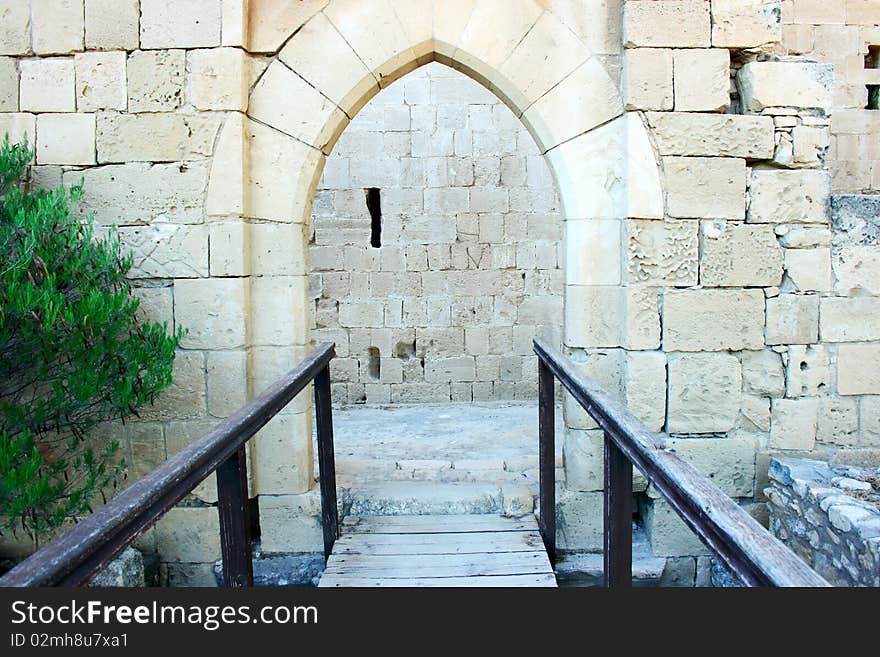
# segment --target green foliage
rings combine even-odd
[[[166,325],[142,323],[135,317],[139,306],[126,277],[133,261],[122,253],[114,231],[101,240],[92,233],[91,222],[82,222],[70,212],[82,193],[82,186],[32,191],[23,183],[33,154],[26,143],[10,145],[7,135],[0,149],[0,515],[8,519],[6,526],[14,531],[21,528],[31,535],[56,528],[67,519],[90,511],[90,502],[115,486],[125,467],[118,455],[119,444],[89,434],[98,422],[129,417],[171,383],[173,356],[182,334],[168,335]]]

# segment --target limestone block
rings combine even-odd
[[[459,43],[462,34],[467,24],[477,0],[449,0],[451,1],[439,4],[435,2],[433,9],[433,24],[434,46],[440,57],[451,58]]]
[[[665,0],[661,3],[650,0],[629,0],[624,4],[623,25],[623,41],[625,47],[675,47],[690,48],[709,47],[711,38],[710,8],[708,0]]]
[[[253,91],[250,100],[249,115],[291,136],[328,153],[349,121],[344,113],[317,90],[277,60],[271,64]]]
[[[831,297],[821,299],[820,312],[820,326],[822,341],[827,342],[852,342],[880,340],[880,299],[867,297],[852,298]]]
[[[597,430],[586,431],[566,429],[563,447],[563,456],[565,476],[565,488],[570,491],[585,492],[602,491],[604,487],[604,432]],[[647,487],[647,479],[634,467],[632,487],[634,492],[643,492]]]
[[[460,357],[433,359],[425,363],[425,381],[429,383],[458,382],[467,382],[476,380],[474,356],[462,356]]]
[[[614,220],[571,220],[565,222],[565,231],[566,285],[615,285],[620,283],[621,253],[620,242],[621,222]]]
[[[162,424],[150,422],[129,422],[121,431],[131,455],[131,461],[129,469],[129,476],[134,480],[139,479],[157,467],[166,460],[166,446]]]
[[[547,154],[547,160],[555,175],[567,219],[618,219],[624,216],[637,218],[658,219],[663,217],[663,195],[655,155],[643,123],[636,113],[627,114],[557,147]],[[628,153],[628,158],[608,158],[607,153]]]
[[[454,67],[472,71],[480,78],[490,83],[494,83],[501,65],[533,27],[541,15],[542,9],[536,2],[505,2],[505,0],[486,0],[474,3],[470,16],[458,42],[458,48],[453,55]],[[504,16],[503,20],[499,20],[499,16]]]
[[[759,290],[670,290],[664,294],[663,313],[664,334],[663,341],[664,349],[668,351],[701,351],[759,349],[764,347],[764,294]]]
[[[138,317],[140,321],[147,322],[167,323],[169,327],[173,326],[173,300],[172,289],[169,285],[160,287],[136,287],[132,290],[139,301]]]
[[[703,221],[701,225],[701,242],[700,283],[707,286],[730,287],[764,287],[777,286],[781,283],[783,271],[783,252],[778,243],[772,226],[756,226],[715,221]]]
[[[73,58],[24,59],[19,62],[20,74],[20,89],[19,102],[21,110],[40,112],[73,112],[75,108],[75,70]]]
[[[124,52],[87,52],[75,54],[76,92],[76,103],[78,112],[89,112],[105,109],[125,110],[127,105],[126,76],[126,56]]]
[[[171,509],[159,519],[155,526],[158,552],[162,562],[214,562],[221,557],[219,518],[218,510],[214,507],[194,508],[175,507]]]
[[[317,489],[301,495],[261,495],[259,501],[261,532],[261,547],[264,553],[319,552],[323,551],[322,533],[320,517],[320,496]]]
[[[671,110],[673,106],[673,50],[656,48],[627,49],[624,54],[623,91],[626,110]]]
[[[880,345],[873,344],[869,345],[841,345],[838,350],[838,369],[837,386],[839,395],[880,394]]]
[[[254,224],[249,227],[251,273],[258,276],[279,275],[289,275],[304,276],[310,272],[306,262],[308,239],[308,227],[303,224]]]
[[[846,447],[854,447],[858,440],[858,423],[859,417],[857,400],[852,398],[824,397],[820,399],[818,415],[817,435],[816,442],[820,445],[828,445]]]
[[[255,490],[259,495],[274,494],[298,494],[307,492],[313,484],[312,463],[313,459],[312,440],[312,421],[310,412],[278,415],[259,431],[252,444],[252,462]]]
[[[674,51],[674,103],[676,111],[699,111],[722,112],[730,106],[730,55],[728,49],[714,49],[687,49]]]
[[[387,0],[365,3],[354,0],[336,0],[324,9],[324,13],[330,21],[384,88],[403,75],[417,67],[417,59],[405,32],[391,5]]]
[[[661,155],[704,156],[721,156],[752,159],[771,159],[774,152],[774,126],[772,117],[728,114],[706,114],[667,112],[649,112],[647,117]]]
[[[860,442],[862,446],[867,446],[880,447],[880,397],[876,396],[866,396],[861,398],[859,403],[860,409],[859,415],[860,433]]]
[[[828,226],[820,225],[810,225],[789,224],[785,225],[778,225],[774,228],[780,243],[784,248],[806,248],[822,246],[830,246],[832,241],[832,236],[831,231]]]
[[[224,46],[247,47],[249,26],[248,19],[249,2],[243,2],[239,0],[221,0],[221,44]]]
[[[222,117],[216,114],[204,113],[197,114],[145,113],[141,114],[99,114],[97,129],[97,147],[99,163],[122,163],[133,161],[169,162],[190,159],[201,159],[211,154]]]
[[[405,32],[408,42],[412,45],[414,53],[419,57],[420,61],[432,59],[433,47],[433,0],[389,0],[391,6]]]
[[[732,497],[751,497],[754,493],[756,444],[754,438],[747,434],[738,434],[730,437],[720,438],[671,438],[668,445],[676,452],[678,456],[690,464],[728,495]]]
[[[107,50],[136,50],[139,45],[139,27],[140,17],[139,0],[85,0],[85,44],[88,49]]]
[[[625,288],[624,300],[626,314],[626,322],[623,332],[623,346],[628,349],[641,350],[660,348],[660,336],[661,332],[659,303],[661,294],[660,288],[639,286]]]
[[[815,445],[817,431],[819,399],[815,398],[801,398],[799,399],[776,399],[772,400],[770,447],[775,449],[796,450],[812,450]]]
[[[698,281],[699,244],[698,235],[698,221],[627,221],[626,225],[628,237],[628,282],[633,283],[667,283],[673,285],[696,285]]]
[[[667,383],[666,378],[666,355],[661,352],[629,352],[626,357],[625,378],[624,382],[626,406],[652,431],[660,431],[665,424]]]
[[[645,511],[645,527],[650,541],[653,554],[657,556],[688,556],[709,554],[708,550],[664,499],[651,499]]]
[[[145,49],[214,47],[220,45],[221,25],[221,0],[192,0],[182,3],[172,0],[140,0],[141,17],[140,24],[140,46]]]
[[[188,99],[198,110],[231,110],[244,111],[247,107],[248,82],[247,59],[243,51],[238,48],[215,48],[189,51],[187,63]]]
[[[577,367],[593,380],[608,394],[614,399],[620,402],[624,402],[624,361],[625,351],[618,349],[604,349],[602,350],[574,351],[569,355]],[[593,419],[574,398],[566,393],[563,397],[563,406],[565,423],[567,427],[575,429],[594,429],[598,427]]]
[[[244,215],[246,210],[245,205],[246,178],[249,161],[248,153],[245,147],[245,116],[239,113],[230,113],[223,124],[213,154],[205,204],[205,212],[210,216],[229,216],[238,217]]]
[[[210,274],[215,277],[230,276],[245,276],[250,275],[249,249],[250,233],[253,226],[246,224],[239,220],[226,223],[211,223],[210,228]]]
[[[782,40],[781,20],[782,16],[781,0],[712,0],[712,45],[721,48],[753,48],[772,43],[776,43]]]
[[[34,144],[36,140],[36,119],[35,115],[27,113],[0,113],[0,135],[9,134],[10,141],[20,141],[26,137],[29,144]]]
[[[175,354],[172,385],[161,393],[154,404],[140,408],[139,413],[142,420],[178,420],[204,417],[206,409],[205,398],[205,361],[203,352],[195,351],[178,350]],[[178,316],[178,325],[182,324]]]
[[[498,79],[492,87],[509,100],[512,107],[525,108],[530,106],[571,73],[589,57],[589,52],[571,31],[552,13],[545,11],[525,36],[516,46],[500,67]]]
[[[128,106],[130,112],[153,112],[170,111],[180,107],[183,103],[186,61],[186,54],[184,50],[163,50],[159,51],[137,51],[129,55],[127,67],[128,85]]]
[[[832,107],[832,99],[834,74],[832,65],[805,61],[754,61],[746,64],[738,71],[736,79],[744,112],[759,113],[765,108],[784,107],[828,109]]]
[[[316,13],[285,46],[278,55],[281,60],[351,116],[358,112],[370,97],[379,92],[378,82],[323,13]],[[334,66],[327,66],[328,61],[334,62]]]
[[[292,138],[288,138],[272,129],[252,121],[247,121],[245,125],[245,138],[250,156],[247,195],[249,199],[248,215],[252,217],[287,223],[291,222],[304,223],[307,218],[310,205],[310,198],[320,176],[322,156],[320,152]]]
[[[31,45],[31,18],[30,3],[19,0],[0,0],[0,55],[24,55],[29,53]]]
[[[186,164],[161,164],[135,163],[120,165],[110,165],[88,169],[64,172],[63,181],[66,185],[76,184],[82,179],[84,183],[84,192],[80,205],[82,216],[93,215],[95,220],[102,225],[163,224],[197,224],[203,222],[202,194],[208,178],[207,164],[203,162],[191,162]]]
[[[546,151],[616,117],[623,112],[623,107],[617,88],[598,59],[590,58],[527,109],[522,116],[523,121],[532,133],[541,150]]]
[[[568,550],[593,551],[601,549],[603,541],[603,494],[598,492],[577,492],[564,490],[557,493],[556,511],[557,531],[557,544],[560,549]]]
[[[712,433],[728,431],[733,428],[739,413],[742,390],[742,369],[739,360],[731,354],[717,353],[700,354],[670,354],[668,366],[669,392],[667,430],[671,433]]]
[[[177,279],[203,277],[208,276],[208,228],[204,225],[186,225],[157,223],[147,226],[123,227],[119,229],[120,242],[133,256],[133,266],[129,273],[130,278],[173,278]]]
[[[743,159],[734,158],[677,157],[664,157],[663,161],[667,180],[667,207],[670,216],[680,218],[695,218],[743,220],[745,212],[746,165]]]
[[[39,55],[68,53],[83,49],[84,39],[84,0],[30,0],[31,10],[33,51]]]
[[[793,152],[794,162],[800,165],[818,167],[822,165],[826,151],[830,144],[830,135],[827,127],[795,126],[792,130]]]
[[[784,395],[785,389],[785,382],[784,371],[781,358],[779,354],[769,349],[760,351],[744,351],[741,356],[743,379],[743,391],[750,394],[768,397],[780,397]]]
[[[834,289],[838,294],[851,295],[862,293],[880,295],[880,258],[878,258],[878,247],[873,245],[846,245],[832,250],[832,267],[835,281]]]
[[[213,429],[218,422],[213,419],[199,419],[199,420],[179,422],[170,422],[165,425],[165,442],[169,458],[176,454]],[[216,475],[212,473],[194,488],[190,496],[208,504],[217,504],[218,498]]]
[[[831,180],[827,171],[815,170],[796,170],[792,171],[763,169],[753,169],[749,184],[750,198],[747,221],[754,223],[827,223],[831,189]]]
[[[39,114],[37,118],[37,132],[36,155],[38,164],[95,165],[95,114]]]
[[[819,330],[819,297],[812,295],[779,294],[779,296],[767,299],[766,308],[766,331],[765,340],[767,345],[796,344],[809,344],[818,342]]]
[[[252,314],[252,342],[256,345],[280,345],[303,344],[307,339],[309,313],[307,304],[308,284],[308,276],[264,276],[251,278],[251,288],[252,306],[255,310]]]
[[[831,290],[831,264],[830,249],[826,248],[816,249],[785,249],[785,287],[787,291],[806,292],[823,292]]]
[[[567,286],[565,300],[565,344],[574,347],[611,347],[622,346],[621,328],[624,323],[625,312],[623,294],[624,288],[616,286]]]
[[[248,288],[246,279],[222,278],[218,279],[184,279],[176,280],[174,286],[175,310],[175,318],[177,325],[186,327],[189,331],[180,344],[185,348],[207,348],[216,349],[244,347],[246,343],[245,322],[248,305]]]
[[[17,60],[9,57],[0,57],[0,112],[17,112],[19,108],[19,85],[20,83]]]
[[[788,351],[788,361],[786,385],[786,396],[790,398],[799,397],[817,396],[826,393],[831,382],[829,356],[824,346],[816,345],[791,345]]]
[[[374,328],[378,328],[384,326],[384,307],[380,300],[358,300],[342,301],[339,305],[339,321],[341,326],[345,327]]]

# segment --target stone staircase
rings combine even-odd
[[[447,405],[345,407],[334,410],[334,423],[337,482],[345,515],[406,515],[495,514],[518,515],[533,512],[538,489],[537,407],[535,402],[495,402]],[[562,477],[561,434],[556,444],[558,476]]]

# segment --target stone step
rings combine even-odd
[[[445,483],[414,481],[392,481],[386,483],[343,489],[342,501],[345,515],[361,516],[390,515],[500,514],[519,515],[533,512],[537,487],[518,483]]]
[[[603,553],[561,553],[558,558],[555,569],[559,587],[595,587],[602,586],[603,576]],[[633,526],[632,562],[633,586],[656,586],[660,584],[667,562],[666,558],[653,556],[644,528],[638,524]]]
[[[521,457],[514,459],[463,459],[454,461],[439,459],[416,459],[394,460],[350,457],[341,457],[336,460],[337,484],[342,487],[351,488],[388,482],[459,483],[510,484],[536,482],[538,478],[537,460],[525,459]],[[560,466],[557,473],[559,477],[565,476]]]

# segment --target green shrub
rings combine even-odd
[[[135,317],[139,306],[126,277],[133,261],[122,253],[115,232],[100,240],[92,232],[91,221],[83,222],[71,214],[71,207],[81,198],[82,186],[35,191],[26,189],[25,178],[33,153],[26,143],[11,145],[7,135],[0,149],[0,515],[6,518],[4,529],[23,530],[31,536],[59,527],[66,519],[89,512],[91,503],[115,487],[125,468],[117,443],[100,438],[101,430],[89,432],[100,422],[129,417],[171,383],[173,356],[182,334],[168,335],[166,325],[142,323]]]

